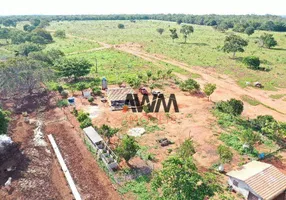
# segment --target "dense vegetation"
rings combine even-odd
[[[177,24],[186,23],[211,26],[218,27],[224,27],[225,29],[232,28],[239,32],[244,32],[249,27],[250,27],[256,30],[279,31],[286,31],[286,19],[278,16],[268,15],[261,16],[257,15],[197,15],[175,14],[153,14],[149,15],[145,14],[138,14],[136,15],[65,15],[43,16],[16,16],[0,17],[0,24],[2,23],[6,26],[16,26],[17,21],[34,21],[38,19],[42,19],[46,24],[48,20],[49,21],[63,21],[86,20],[130,20],[134,22],[134,20],[158,20],[178,22]],[[246,32],[250,34],[249,30]]]

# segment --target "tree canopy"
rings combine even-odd
[[[38,61],[27,58],[15,58],[5,62],[4,67],[0,67],[0,93],[3,93],[7,95],[12,94],[10,95],[19,94],[32,94],[34,90],[42,87],[42,82],[46,80],[51,75],[51,71],[47,68],[43,67],[42,63]]]
[[[0,135],[5,134],[7,133],[9,118],[9,113],[8,111],[4,111],[0,106]]]
[[[231,52],[233,53],[233,57],[235,57],[236,52],[244,52],[244,47],[248,45],[248,42],[239,36],[234,34],[232,34],[228,36],[227,35],[224,42],[223,51],[228,53]]]
[[[139,150],[139,146],[134,137],[128,135],[124,135],[124,136],[116,150],[119,156],[124,158],[127,163],[128,163],[129,160],[136,155],[137,151]]]
[[[153,189],[156,190],[160,189],[160,194],[161,194],[159,199],[178,200],[188,199],[191,200],[202,200],[206,197],[209,196],[209,197],[214,195],[214,190],[211,183],[207,183],[206,179],[198,173],[197,168],[194,163],[192,157],[182,158],[175,156],[174,157],[170,157],[162,163],[163,167],[157,174],[156,172],[151,184]]]
[[[277,41],[274,39],[273,34],[269,34],[265,33],[262,35],[261,35],[259,39],[260,39],[261,45],[263,47],[265,47],[269,49],[272,47],[273,47],[277,45]]]
[[[176,28],[171,28],[173,29],[170,29],[171,34],[170,37],[171,37],[173,41],[173,43],[175,39],[179,38],[177,32]]]
[[[186,42],[186,41],[189,35],[190,34],[194,32],[194,30],[193,26],[187,25],[183,25],[181,29],[180,28],[180,33],[182,33],[185,40],[185,44]]]
[[[88,75],[91,69],[92,65],[88,60],[81,58],[82,59],[74,58],[63,58],[55,62],[54,67],[53,67],[57,75],[61,77],[67,77],[71,78],[72,77],[76,79],[82,76]]]

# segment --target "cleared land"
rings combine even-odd
[[[76,21],[72,22],[53,22],[48,29],[55,30],[61,29],[72,35],[103,42],[111,44],[120,44],[130,42],[139,43],[147,53],[161,54],[173,59],[184,62],[191,66],[195,66],[210,67],[216,69],[218,73],[227,74],[234,77],[238,82],[240,86],[245,87],[245,81],[253,82],[258,81],[262,82],[267,90],[275,90],[275,87],[286,87],[286,70],[285,66],[286,60],[285,56],[286,48],[286,40],[285,33],[272,32],[279,45],[272,49],[259,48],[257,43],[258,37],[265,31],[256,31],[253,35],[249,36],[242,34],[238,34],[249,41],[249,45],[246,48],[244,53],[238,53],[236,60],[230,59],[231,54],[226,54],[218,49],[223,45],[223,41],[226,35],[230,31],[223,33],[216,31],[212,27],[194,25],[195,32],[189,36],[188,44],[183,44],[183,39],[180,34],[181,38],[172,42],[170,36],[169,27],[180,29],[180,26],[175,23],[158,21],[138,21],[134,23],[127,21]],[[273,68],[270,72],[255,71],[248,69],[240,62],[241,58],[250,55],[254,55],[259,57],[263,61],[261,66]],[[161,35],[155,30],[159,27],[164,28],[165,32]],[[125,29],[118,29],[117,25],[121,23],[125,25]]]

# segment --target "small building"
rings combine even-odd
[[[97,156],[98,160],[100,157],[104,163],[109,170],[112,170],[117,168],[118,167],[118,163],[117,162],[118,158],[115,154],[104,141],[102,138],[91,125],[88,127],[83,129],[84,133],[94,146],[96,151]]]
[[[281,172],[275,167],[273,165],[257,161],[253,161],[246,164],[237,170],[234,170],[228,173],[227,174],[228,178],[228,183],[232,188],[235,191],[243,195],[245,199],[250,200],[286,200],[286,175]]]
[[[125,104],[126,98],[128,94],[134,94],[134,92],[132,88],[128,87],[126,88],[111,88],[107,90],[107,96],[109,104],[112,108],[114,110],[122,110],[122,109]]]
[[[104,76],[102,79],[102,90],[104,90],[108,89],[107,82],[107,80]]]

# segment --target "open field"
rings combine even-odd
[[[286,128],[286,38],[285,33],[273,33],[279,45],[272,49],[259,48],[256,41],[263,31],[257,31],[251,36],[238,34],[250,41],[245,53],[237,53],[237,59],[231,59],[230,55],[219,50],[226,35],[231,32],[223,33],[216,31],[212,27],[194,25],[195,32],[189,36],[187,44],[183,43],[182,35],[173,43],[170,37],[169,27],[181,28],[176,23],[159,21],[92,21],[61,21],[51,23],[46,29],[53,34],[57,30],[65,30],[67,38],[63,39],[53,37],[54,41],[46,45],[43,53],[54,48],[65,52],[65,58],[83,58],[91,63],[90,71],[80,77],[64,76],[60,78],[54,76],[46,81],[41,82],[43,97],[35,98],[31,95],[18,105],[17,98],[0,97],[5,109],[17,110],[13,116],[9,133],[13,140],[21,143],[21,149],[32,161],[26,169],[18,169],[24,176],[17,177],[12,183],[13,188],[19,186],[10,196],[0,184],[0,194],[10,199],[29,195],[34,186],[41,195],[40,200],[51,194],[53,199],[70,199],[70,192],[49,144],[46,135],[53,134],[78,189],[83,199],[116,200],[153,200],[160,192],[151,190],[151,183],[157,172],[163,168],[162,162],[173,156],[177,156],[182,144],[188,139],[192,139],[195,152],[187,158],[193,159],[199,173],[203,175],[211,172],[212,178],[208,183],[215,182],[220,185],[221,190],[212,196],[209,200],[226,199],[242,199],[227,189],[227,176],[217,170],[218,164],[224,164],[225,173],[235,169],[264,153],[270,158],[264,160],[278,167],[281,171],[286,172],[285,148],[286,132],[279,132]],[[162,107],[157,114],[147,111],[135,113],[130,110],[112,111],[112,107],[103,98],[108,99],[107,90],[101,90],[101,77],[107,77],[108,88],[116,88],[122,83],[133,88],[142,100],[139,87],[144,86],[149,93],[158,90],[168,98],[170,94],[175,94],[180,112],[163,112]],[[108,175],[101,167],[102,162],[97,162],[94,150],[81,129],[92,125],[114,152],[120,155],[118,148],[130,129],[138,127],[144,128],[146,132],[135,140],[139,148],[128,162],[122,154],[118,161],[119,169]],[[34,147],[33,130],[36,126],[24,122],[25,111],[30,112],[28,116],[33,120],[43,119],[43,138],[48,144],[43,147]],[[243,112],[238,114],[222,111],[217,108],[218,103],[233,98],[243,101]],[[261,66],[272,68],[270,72],[250,70],[241,63],[242,58],[251,55],[259,56],[262,61]],[[233,155],[230,162],[223,162],[218,151],[219,145],[225,145]],[[272,115],[278,122],[269,125],[267,121],[261,121],[261,130],[254,126],[259,115]],[[12,51],[17,45],[5,45],[0,48],[0,59],[13,56]],[[201,87],[195,91],[182,88],[182,84],[192,77]],[[42,187],[36,188],[36,184],[42,186],[43,182],[33,177],[33,173],[37,176],[41,175],[48,185],[56,185],[45,192]],[[208,82],[217,85],[214,92],[209,99],[204,89]],[[119,130],[109,138],[102,128],[103,124]],[[264,89],[245,85],[245,81],[250,82],[260,81],[264,85]],[[83,97],[84,91],[98,89],[100,94],[93,91],[91,95],[92,99]],[[166,146],[161,146],[158,140],[166,138],[172,142]],[[66,98],[73,96],[76,104],[70,106]],[[27,181],[35,184],[26,189],[21,183]],[[79,120],[81,115],[87,116],[87,123]],[[166,31],[161,35],[155,30],[160,27]],[[125,29],[118,29],[118,23],[125,24]],[[53,64],[43,66],[51,69],[55,68]],[[39,160],[45,158],[46,168]],[[110,154],[103,148],[102,153]],[[44,174],[36,174],[42,169]],[[24,23],[19,23],[18,28],[22,27]],[[135,80],[139,81],[138,85],[133,84]],[[152,73],[150,77],[146,76],[148,72]],[[168,76],[167,70],[172,70]],[[19,106],[25,103],[26,107]],[[142,175],[138,177],[132,175]]]
[[[55,30],[61,29],[66,30],[67,33],[72,35],[99,41],[111,44],[120,44],[130,42],[138,43],[143,46],[144,50],[149,53],[162,54],[174,59],[184,62],[192,66],[196,66],[211,67],[215,69],[220,73],[232,75],[243,88],[246,81],[252,82],[259,81],[265,85],[265,89],[273,90],[277,87],[286,87],[286,73],[285,68],[286,60],[285,56],[286,48],[286,40],[285,33],[272,32],[279,45],[272,49],[259,48],[255,43],[258,38],[264,31],[257,31],[249,37],[244,34],[238,34],[250,41],[244,53],[238,53],[236,60],[230,59],[230,55],[218,50],[223,44],[223,41],[227,33],[223,33],[216,31],[211,27],[194,25],[194,33],[190,35],[187,44],[183,44],[183,39],[181,38],[172,42],[169,34],[169,28],[176,28],[179,30],[180,26],[175,23],[170,22],[152,21],[138,21],[134,23],[127,21],[75,21],[73,22],[53,22],[48,29]],[[248,55],[254,55],[261,58],[263,67],[269,67],[273,69],[269,72],[255,71],[246,68],[239,60]],[[118,22],[125,24],[125,29],[117,29]],[[161,35],[155,30],[160,27],[166,31]]]

